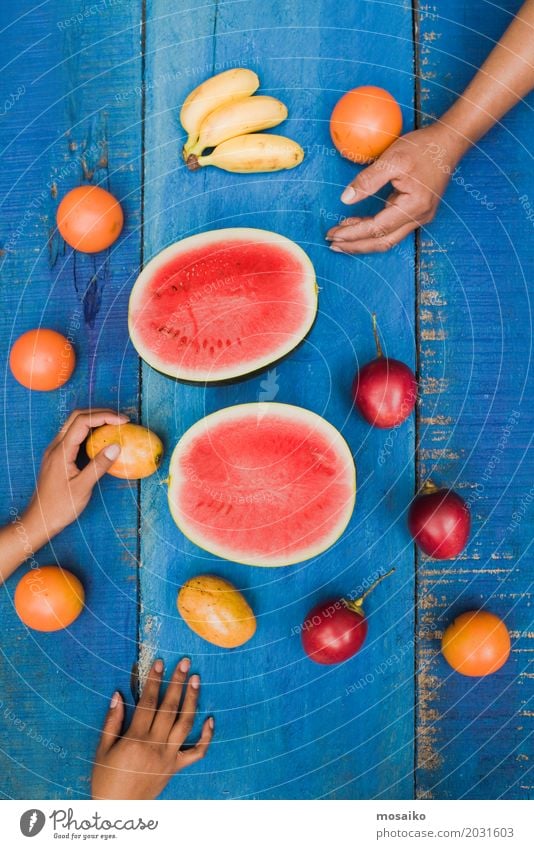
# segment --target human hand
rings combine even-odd
[[[105,424],[124,424],[129,417],[106,409],[74,410],[64,424],[61,430],[44,452],[35,492],[22,520],[35,551],[79,516],[89,502],[94,486],[116,460],[120,452],[120,445],[110,445],[101,452],[81,471],[75,463],[80,447],[92,428]]]
[[[120,736],[125,713],[123,699],[117,691],[113,694],[95,759],[92,776],[92,799],[154,799],[160,794],[174,774],[204,757],[212,740],[214,724],[212,716],[204,721],[200,738],[194,747],[181,749],[193,726],[200,689],[200,677],[194,674],[186,684],[182,710],[177,714],[190,665],[188,658],[183,658],[175,669],[162,702],[158,709],[159,694],[164,662],[156,660],[151,669],[130,726],[124,735]]]
[[[361,254],[386,251],[398,243],[419,226],[430,222],[433,218],[452,174],[463,152],[461,138],[447,127],[436,123],[427,127],[408,133],[397,140],[372,164],[360,172],[353,182],[343,192],[341,199],[348,204],[356,203],[374,194],[390,181],[394,190],[386,201],[386,207],[375,216],[363,217],[350,217],[328,231],[326,238],[331,242],[331,250],[351,254]]]

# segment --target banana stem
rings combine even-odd
[[[374,312],[372,315],[373,331],[377,353],[377,355],[379,358],[383,356],[383,354],[380,342],[378,331],[376,315]]]
[[[198,136],[189,135],[184,145],[183,150],[183,157],[186,162],[188,157],[198,140]]]
[[[193,171],[199,170],[201,166],[199,162],[199,158],[194,154],[189,154],[186,160],[186,163],[188,170]]]

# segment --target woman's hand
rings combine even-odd
[[[451,175],[463,152],[458,136],[443,125],[435,124],[404,135],[392,144],[375,162],[360,172],[356,178],[344,191],[341,198],[346,204],[354,204],[374,194],[390,181],[394,190],[387,199],[385,209],[372,217],[350,217],[328,232],[326,238],[331,241],[331,250],[352,254],[360,254],[386,251],[398,243],[418,227],[432,221]]]
[[[0,562],[0,584],[8,578],[22,562],[30,558],[55,535],[77,518],[87,505],[95,484],[109,469],[120,453],[120,445],[109,445],[81,471],[75,463],[81,445],[91,428],[106,424],[124,424],[129,418],[105,409],[73,411],[62,429],[45,451],[42,461],[36,489],[28,507],[21,516],[13,507],[11,511],[12,521],[0,530],[0,548],[2,555]]]
[[[92,428],[107,424],[124,424],[129,418],[106,409],[92,409],[73,411],[60,431],[44,453],[35,492],[22,520],[37,549],[79,516],[88,504],[95,484],[109,469],[120,453],[120,445],[109,445],[80,471],[75,462],[81,446]]]
[[[124,714],[124,703],[119,693],[114,692],[104,726],[102,736],[96,754],[92,777],[92,798],[97,799],[155,799],[162,791],[174,774],[204,757],[213,736],[214,721],[211,717],[204,721],[200,738],[196,745],[182,750],[183,745],[193,726],[200,689],[200,677],[194,674],[185,684],[190,666],[189,659],[183,658],[175,669],[162,702],[158,709],[159,694],[164,662],[157,660],[152,666],[130,726],[125,734],[121,736]],[[178,713],[184,685],[185,691],[182,708]]]

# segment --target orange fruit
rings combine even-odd
[[[51,329],[40,328],[28,331],[19,337],[12,347],[9,360],[12,373],[16,380],[24,386],[30,389],[42,391],[54,390],[63,385],[72,375],[76,360],[74,350],[71,344],[65,336]]]
[[[371,162],[386,150],[399,136],[402,130],[402,114],[399,104],[389,92],[376,86],[361,86],[350,91],[343,95],[334,108],[330,122],[331,138],[341,155],[356,163],[365,164]]]
[[[87,253],[94,253],[104,250],[116,241],[122,230],[124,218],[121,207],[117,200],[107,191],[97,186],[86,185],[78,187],[70,191],[62,200],[57,211],[57,226],[62,237],[69,245],[79,251]]]
[[[43,566],[30,571],[23,576],[16,587],[14,601],[17,614],[24,624],[33,629],[45,632],[55,631],[68,627],[80,614],[84,605],[84,589],[78,578],[71,573],[56,566]]]
[[[476,677],[492,674],[503,666],[510,654],[510,637],[506,625],[497,615],[484,610],[466,612],[457,617],[452,624],[447,627],[442,637],[442,652],[449,665],[462,675]]]

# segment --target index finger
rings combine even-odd
[[[389,205],[374,216],[362,217],[350,224],[344,226],[340,225],[330,230],[327,234],[326,238],[333,242],[354,241],[363,238],[375,238],[390,234],[408,223],[413,223],[415,220],[396,198],[389,201]]]
[[[66,430],[61,441],[68,462],[75,462],[80,446],[87,437],[91,429],[106,424],[118,425],[123,424],[128,421],[128,417],[108,410],[98,411],[92,410],[85,413],[79,413],[73,420]]]
[[[89,408],[87,409],[76,409],[72,411],[62,424],[58,432],[48,446],[48,450],[50,450],[63,440],[67,430],[73,422],[79,415],[90,414],[108,413],[117,415],[112,410],[105,408]],[[129,418],[123,414],[119,414],[126,422]]]

